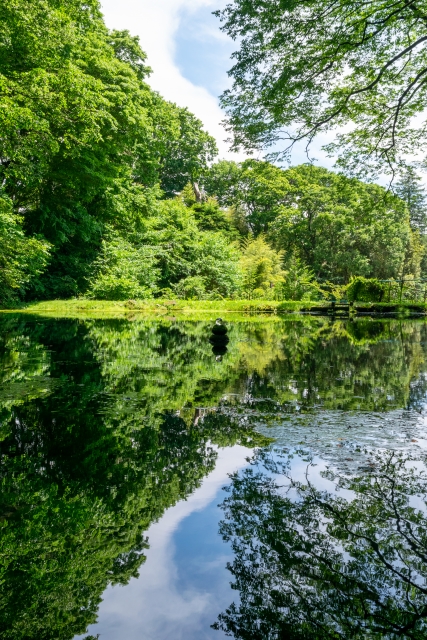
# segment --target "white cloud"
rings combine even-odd
[[[234,597],[229,584],[230,577],[225,568],[228,558],[217,552],[212,555],[212,548],[207,545],[203,563],[208,578],[203,586],[181,581],[174,556],[181,550],[175,547],[175,534],[187,517],[208,507],[217,497],[222,486],[229,483],[229,474],[244,468],[247,464],[248,449],[237,445],[220,450],[215,468],[194,493],[168,510],[158,522],[152,525],[146,533],[150,546],[146,553],[147,559],[140,569],[140,578],[131,580],[127,586],[110,587],[104,592],[99,609],[99,623],[89,627],[87,633],[100,635],[103,640],[116,640],[120,638],[128,640],[161,640],[165,638],[176,640],[187,640],[191,638],[222,638],[222,634],[210,630],[210,624],[214,622],[222,607],[228,606]],[[215,576],[219,573],[224,573],[222,588],[217,582],[211,583],[208,576]],[[76,636],[74,640],[80,640],[86,636]]]
[[[190,109],[204,124],[209,133],[216,138],[221,157],[241,159],[228,151],[228,144],[223,141],[227,135],[220,123],[224,115],[218,104],[218,98],[209,93],[204,87],[196,86],[183,76],[174,61],[175,48],[174,39],[180,24],[180,16],[183,11],[194,12],[204,7],[211,7],[214,11],[221,3],[215,0],[101,0],[106,23],[109,28],[128,29],[132,34],[140,37],[141,46],[148,53],[148,62],[153,71],[150,81],[151,86],[167,99]],[[210,69],[206,69],[207,75]]]

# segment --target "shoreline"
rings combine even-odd
[[[97,318],[124,318],[138,316],[147,316],[155,318],[175,319],[201,315],[201,319],[207,315],[218,314],[277,317],[285,315],[302,316],[323,316],[339,319],[346,319],[366,317],[389,318],[421,318],[427,316],[427,303],[356,303],[352,304],[343,303],[304,301],[233,300],[139,300],[117,301],[101,301],[80,298],[76,299],[36,302],[9,309],[0,309],[1,314],[20,314],[62,318],[82,318],[86,317]]]

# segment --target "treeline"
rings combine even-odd
[[[423,270],[424,196],[413,173],[400,184],[400,198],[385,190],[308,164],[284,170],[264,161],[249,160],[242,163],[215,161],[217,146],[197,118],[188,111],[164,100],[147,84],[150,72],[138,41],[126,31],[108,31],[96,0],[4,0],[0,7],[0,301],[3,306],[22,300],[65,298],[80,295],[103,299],[162,297],[206,298],[235,297],[317,298],[325,295],[323,282],[349,282],[353,276],[384,279],[418,278]]]

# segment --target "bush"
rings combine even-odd
[[[282,260],[283,256],[281,252],[278,252],[271,248],[262,235],[255,239],[250,239],[246,244],[240,263],[243,274],[243,289],[245,294],[249,299],[256,298],[263,298],[270,299],[275,297],[283,280]]]
[[[323,297],[324,293],[315,279],[313,272],[297,257],[291,256],[286,269],[283,283],[281,286],[281,295],[284,300],[292,300],[296,301],[307,300],[317,300]]]
[[[206,299],[206,287],[204,278],[200,276],[190,276],[183,279],[174,287],[174,292],[177,296],[177,297],[189,300],[192,299]]]
[[[18,293],[23,293],[28,286],[31,278],[41,273],[48,263],[51,245],[41,238],[25,236],[22,226],[22,219],[13,213],[11,200],[0,193],[0,305],[12,304],[16,301]]]
[[[88,297],[97,299],[116,300],[125,300],[133,298],[140,299],[152,298],[154,293],[157,289],[157,281],[159,274],[159,270],[156,266],[156,261],[151,247],[143,246],[138,248],[119,236],[115,235],[108,240],[103,240],[101,253],[94,264],[96,276],[89,281]]]
[[[346,289],[346,294],[349,301],[370,302],[381,302],[385,292],[385,284],[376,279],[368,279],[361,276],[353,277]]]

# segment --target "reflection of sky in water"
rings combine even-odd
[[[115,640],[122,637],[128,640],[197,640],[226,638],[224,632],[213,630],[211,625],[230,604],[238,601],[238,593],[230,588],[231,575],[226,568],[227,562],[233,561],[233,555],[218,533],[219,522],[224,514],[218,507],[225,497],[222,487],[229,483],[229,474],[246,466],[250,450],[237,446],[221,450],[216,467],[195,493],[168,510],[162,518],[148,530],[149,544],[146,563],[141,567],[139,579],[132,579],[128,586],[108,587],[99,608],[98,624],[89,627],[88,634],[100,634],[100,640]],[[427,441],[423,438],[427,418],[417,412],[405,410],[395,410],[387,413],[327,411],[291,416],[278,414],[272,426],[263,428],[260,414],[254,422],[265,434],[274,437],[276,446],[291,453],[296,446],[314,454],[313,466],[296,454],[291,463],[291,476],[295,482],[304,482],[308,470],[308,478],[318,490],[334,493],[337,485],[321,475],[329,467],[340,469],[346,474],[365,473],[373,450],[393,449],[414,455],[426,449]],[[414,508],[424,510],[423,499],[411,495],[410,503]],[[340,488],[340,497],[350,500],[354,497],[353,492]],[[299,499],[294,490],[288,491],[284,482],[283,489],[289,497]],[[343,558],[348,559],[348,552],[343,552]]]
[[[0,398],[4,406],[22,408],[32,398],[44,412],[39,425],[49,427],[59,412],[70,411],[69,395],[81,406],[82,423],[97,410],[106,434],[111,425],[151,429],[152,415],[167,406],[182,420],[179,432],[172,429],[179,424],[169,421],[154,450],[148,440],[141,439],[144,455],[159,455],[163,469],[174,469],[183,454],[183,472],[190,487],[194,471],[202,476],[207,457],[202,455],[197,469],[198,447],[204,448],[207,439],[222,444],[242,427],[244,433],[255,430],[275,439],[275,446],[293,453],[297,447],[313,455],[317,466],[309,468],[310,479],[318,490],[335,492],[335,484],[320,474],[327,468],[337,469],[345,476],[368,477],[377,467],[373,450],[393,449],[400,453],[421,456],[427,450],[426,374],[427,350],[421,347],[426,330],[425,324],[404,323],[402,338],[393,324],[370,323],[332,324],[312,320],[307,326],[279,319],[260,325],[230,323],[228,356],[218,363],[213,357],[208,339],[212,323],[94,323],[89,327],[82,351],[71,323],[54,332],[51,325],[39,345],[38,334],[8,339],[0,380]],[[216,468],[193,494],[167,510],[162,517],[145,532],[150,542],[138,579],[132,579],[127,586],[108,587],[103,596],[96,622],[85,632],[103,640],[181,640],[224,638],[224,633],[210,627],[233,601],[238,602],[239,593],[229,587],[233,578],[225,566],[235,558],[217,531],[224,514],[218,507],[225,497],[221,488],[229,482],[228,474],[245,467],[253,451],[236,446],[220,450]],[[308,463],[296,454],[291,465],[292,479],[303,482]],[[149,459],[137,480],[124,486],[131,497],[151,471]],[[216,422],[208,431],[209,419],[219,404],[221,417],[230,413],[231,421]],[[130,438],[123,452],[133,460],[135,439]],[[48,460],[55,437],[48,435],[45,443]],[[410,496],[411,506],[423,509],[421,497]],[[67,470],[69,449],[58,459]],[[21,434],[18,421],[12,423],[17,443]],[[162,488],[152,501],[158,503],[164,496]],[[22,412],[22,424],[35,416]],[[119,472],[123,461],[120,455],[115,463]],[[279,483],[286,492],[286,478],[279,478]],[[102,493],[105,477],[100,478],[98,490]],[[37,429],[29,442],[38,443]],[[394,335],[394,340],[382,340],[382,335]],[[121,504],[114,515],[122,519]],[[342,490],[341,497],[353,497]],[[171,457],[163,455],[162,445]]]
[[[226,562],[232,559],[232,554],[218,533],[218,523],[222,513],[217,505],[223,500],[224,493],[221,489],[228,481],[229,474],[245,466],[249,450],[238,445],[227,449],[220,449],[216,469],[206,478],[201,487],[185,501],[180,502],[166,512],[159,522],[151,526],[147,533],[150,546],[146,553],[147,560],[140,570],[140,579],[132,579],[127,586],[109,587],[103,595],[103,601],[99,607],[98,624],[90,626],[87,633],[93,635],[100,634],[100,640],[187,640],[220,639],[226,637],[223,633],[209,628],[218,615],[238,595],[230,589],[230,575],[226,568]]]

